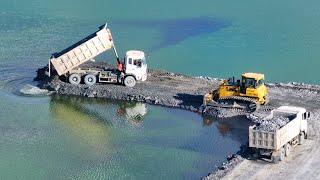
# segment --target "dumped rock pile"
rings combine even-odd
[[[264,120],[262,119],[258,120],[257,124],[256,125],[255,130],[260,130],[270,132],[274,132],[284,126],[290,121],[287,117],[276,116],[271,119]]]
[[[204,107],[203,114],[213,116],[213,117],[226,118],[235,116],[244,115],[247,113],[244,111],[239,110],[235,109],[220,108],[214,107],[206,107],[205,109]]]
[[[240,163],[245,159],[239,155],[231,155],[234,157],[230,158],[228,157],[226,162],[222,163],[222,165],[216,169],[213,173],[208,174],[208,176],[202,178],[202,180],[216,180],[220,179],[226,175],[229,171],[233,169]]]

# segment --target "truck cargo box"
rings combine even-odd
[[[54,54],[51,58],[50,61],[54,67],[58,74],[60,76],[75,68],[91,59],[100,54],[112,48],[113,44],[112,38],[109,29],[106,28],[107,24],[103,25],[105,26],[100,27],[100,30],[94,33],[78,42],[62,51]]]
[[[272,111],[270,115],[262,120],[267,121],[276,116],[284,117],[289,119],[288,123],[279,129],[275,130],[274,132],[270,131],[264,131],[257,128],[257,124],[249,127],[249,147],[252,147],[260,149],[278,150],[294,138],[299,135],[302,130],[306,133],[307,129],[307,122],[305,121],[306,117],[306,110],[303,108],[284,106],[279,108]]]

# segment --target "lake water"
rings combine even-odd
[[[136,49],[146,51],[149,67],[198,76],[207,76],[224,78],[250,71],[265,73],[267,82],[287,82],[291,81],[320,84],[318,73],[320,49],[320,37],[318,33],[320,29],[320,1],[313,0],[307,1],[290,0],[278,1],[260,1],[246,0],[241,2],[208,0],[182,2],[162,1],[157,2],[142,0],[128,2],[92,0],[93,1],[71,0],[67,2],[60,0],[29,0],[2,0],[0,4],[0,98],[0,178],[5,179],[62,179],[66,178],[85,179],[126,179],[196,179],[205,175],[224,160],[225,156],[238,150],[241,142],[245,141],[248,122],[234,119],[222,120],[205,118],[191,112],[141,104],[70,97],[25,97],[18,92],[26,84],[33,84],[36,69],[45,65],[52,53],[60,51],[97,30],[98,26],[106,22],[111,30],[119,53],[122,57],[127,49]],[[99,61],[115,62],[112,51],[95,58]]]

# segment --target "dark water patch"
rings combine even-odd
[[[158,20],[131,20],[129,21],[125,20],[121,20],[114,23],[116,25],[123,27],[133,26],[137,27],[155,29],[161,33],[163,38],[157,43],[152,47],[147,50],[152,51],[170,46],[175,45],[187,39],[197,36],[207,34],[218,31],[224,28],[231,26],[231,22],[227,20],[209,17],[192,17],[190,18],[180,19]]]
[[[199,130],[194,130],[191,128],[183,131],[189,134],[178,138],[173,136],[168,135],[164,140],[163,138],[163,134],[159,133],[159,136],[157,136],[140,139],[141,144],[148,144],[152,143],[154,146],[180,149],[186,151],[193,151],[199,153],[211,155],[213,151],[223,151],[223,149],[228,149],[228,143],[231,139],[238,142],[242,144],[246,143],[248,134],[248,128],[253,122],[249,121],[244,117],[221,118],[203,117],[202,121],[203,125],[203,129]],[[161,129],[172,128],[172,124],[170,127],[163,125]],[[160,131],[158,125],[156,130]],[[185,139],[185,141],[181,141],[181,138]],[[203,137],[207,137],[206,141]],[[187,120],[185,123],[189,123]]]

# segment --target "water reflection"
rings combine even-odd
[[[226,136],[229,134],[230,130],[231,129],[222,122],[224,121],[219,122],[221,123],[215,123],[215,124],[221,135],[225,137]],[[203,122],[204,126],[211,126],[215,121],[215,119],[213,117],[203,116]]]
[[[124,102],[120,104],[119,103],[119,107],[117,111],[117,115],[121,117],[126,117],[124,118],[128,121],[127,122],[133,125],[138,125],[142,123],[145,115],[147,112],[146,104],[138,102],[133,102],[129,101],[131,102]]]
[[[72,172],[68,171],[69,177],[78,177],[81,179],[87,179],[92,176],[111,177],[117,178],[120,174],[137,179],[152,179],[155,173],[161,168],[163,180],[171,177],[187,179],[194,179],[203,176],[211,170],[213,165],[222,163],[228,154],[238,151],[248,132],[247,120],[238,118],[220,119],[199,116],[198,114],[188,111],[148,105],[142,103],[136,102],[112,101],[104,99],[87,98],[75,96],[61,96],[55,95],[51,97],[50,106],[50,113],[54,121],[57,131],[61,137],[59,139],[67,142],[65,155],[71,156],[72,163],[69,165],[74,168],[73,164],[82,164]],[[149,112],[152,116],[146,116]]]
[[[125,120],[131,124],[141,124],[147,112],[146,104],[138,102],[126,101],[116,101],[103,99],[87,98],[76,96],[63,96],[55,95],[51,97],[51,109],[56,112],[57,108],[63,111],[71,110],[76,111],[84,116],[84,115],[92,117],[90,121],[95,121],[98,123],[105,123],[112,126],[113,119],[113,115],[117,115],[121,120]],[[69,118],[74,119],[74,117],[63,116],[63,118]]]
[[[245,116],[234,117],[228,118],[216,118],[204,115],[203,118],[203,125],[206,126],[211,126],[215,125],[218,130],[220,134],[220,135],[224,137],[229,136],[234,139],[241,142],[241,143],[245,143],[247,139],[248,135],[248,127],[253,124],[252,122],[248,120]]]
[[[52,95],[50,103],[50,112],[58,127],[63,131],[64,135],[72,139],[71,141],[77,146],[81,146],[81,148],[85,148],[89,154],[85,154],[89,158],[102,158],[100,157],[106,158],[116,151],[116,145],[118,142],[117,127],[113,126],[127,127],[125,126],[132,126],[136,127],[143,122],[143,117],[147,112],[146,105],[142,103],[130,102],[122,102],[116,103],[102,99],[86,98],[74,96],[66,96]]]
[[[114,101],[103,99],[87,98],[75,96],[64,96],[55,95],[51,97],[50,110],[54,118],[62,128],[67,129],[68,132],[72,132],[81,139],[86,142],[90,142],[92,147],[98,146],[103,146],[111,141],[113,136],[107,135],[113,132],[115,128],[125,128],[137,131],[143,123],[145,115],[147,114],[147,109],[146,104],[138,102],[126,101]],[[224,119],[209,117],[211,116],[202,116],[203,122],[203,126],[207,127],[211,126],[215,126],[222,137],[226,137],[228,136],[237,141],[243,142],[248,134],[248,126],[253,124],[244,117],[222,118]]]

